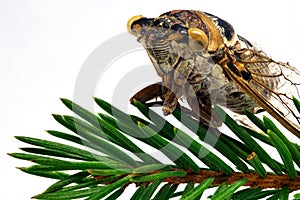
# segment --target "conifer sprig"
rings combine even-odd
[[[141,112],[142,116],[136,116],[125,113],[101,99],[95,98],[96,104],[106,112],[94,114],[66,98],[61,101],[79,117],[63,115],[53,115],[54,119],[70,131],[66,133],[52,130],[47,131],[50,135],[63,140],[59,142],[21,136],[15,138],[32,146],[20,149],[25,153],[10,153],[13,157],[33,162],[32,167],[18,167],[23,171],[30,174],[46,178],[56,179],[58,181],[41,193],[33,197],[37,199],[84,199],[88,200],[105,199],[116,199],[122,195],[129,185],[135,184],[137,188],[131,199],[149,199],[158,200],[175,198],[180,199],[200,199],[206,189],[216,188],[210,199],[250,199],[273,198],[288,199],[291,192],[300,190],[300,178],[299,174],[300,160],[300,148],[296,142],[288,140],[284,133],[278,129],[271,119],[264,117],[262,121],[251,113],[245,112],[248,117],[263,133],[259,133],[238,124],[218,106],[213,107],[217,114],[224,119],[224,123],[233,132],[224,134],[215,128],[209,128],[178,109],[173,112],[173,116],[193,133],[188,133],[173,125],[162,117],[140,102],[134,100],[134,106]],[[263,145],[271,146],[280,154],[281,160],[276,160],[265,150]],[[146,150],[150,147],[156,150],[171,161],[166,163]],[[294,99],[295,107],[300,108],[299,100]],[[295,198],[299,198],[300,194],[295,194]]]

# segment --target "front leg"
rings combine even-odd
[[[149,85],[138,92],[132,97],[130,99],[130,103],[133,104],[134,100],[134,99],[139,101],[144,104],[149,105],[145,102],[149,102],[147,101],[160,97],[161,99],[164,94],[164,90],[165,91],[164,87],[161,82],[160,82]]]
[[[176,94],[166,87],[160,82],[147,86],[135,94],[130,100],[131,104],[132,104],[134,99],[135,99],[143,103],[148,106],[152,106],[156,104],[159,104],[163,106],[162,110],[163,110],[164,115],[168,115],[172,113],[176,107],[178,103],[178,99]],[[162,101],[148,102],[149,101],[158,97],[162,99]]]

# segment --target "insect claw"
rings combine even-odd
[[[171,108],[165,107],[163,109],[162,107],[163,114],[166,116],[172,113],[173,112],[169,109]]]

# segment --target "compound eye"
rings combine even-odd
[[[127,29],[129,33],[134,35],[134,34],[132,30],[133,28],[132,29],[132,24],[136,21],[144,17],[141,15],[136,15],[138,16],[134,16],[129,19],[127,23]]]
[[[205,32],[198,28],[189,28],[188,31],[188,36],[190,37],[189,42],[189,46],[194,49],[197,50],[206,49],[208,47],[209,41],[207,34]]]

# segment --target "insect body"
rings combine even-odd
[[[157,83],[149,86],[137,93],[133,98],[145,102],[157,97],[162,97],[163,111],[165,115],[172,113],[178,103],[179,98],[184,97],[189,105],[193,113],[201,122],[215,126],[219,126],[221,122],[211,108],[215,104],[224,106],[236,113],[243,114],[245,110],[255,113],[263,109],[268,112],[294,134],[300,137],[300,119],[292,100],[293,96],[299,99],[300,72],[286,63],[276,62],[254,46],[248,41],[235,33],[233,27],[227,22],[213,15],[199,11],[183,10],[175,10],[163,14],[156,18],[147,18],[140,16],[132,17],[128,22],[128,31],[139,39],[146,50],[158,74],[162,79],[162,83]]]

